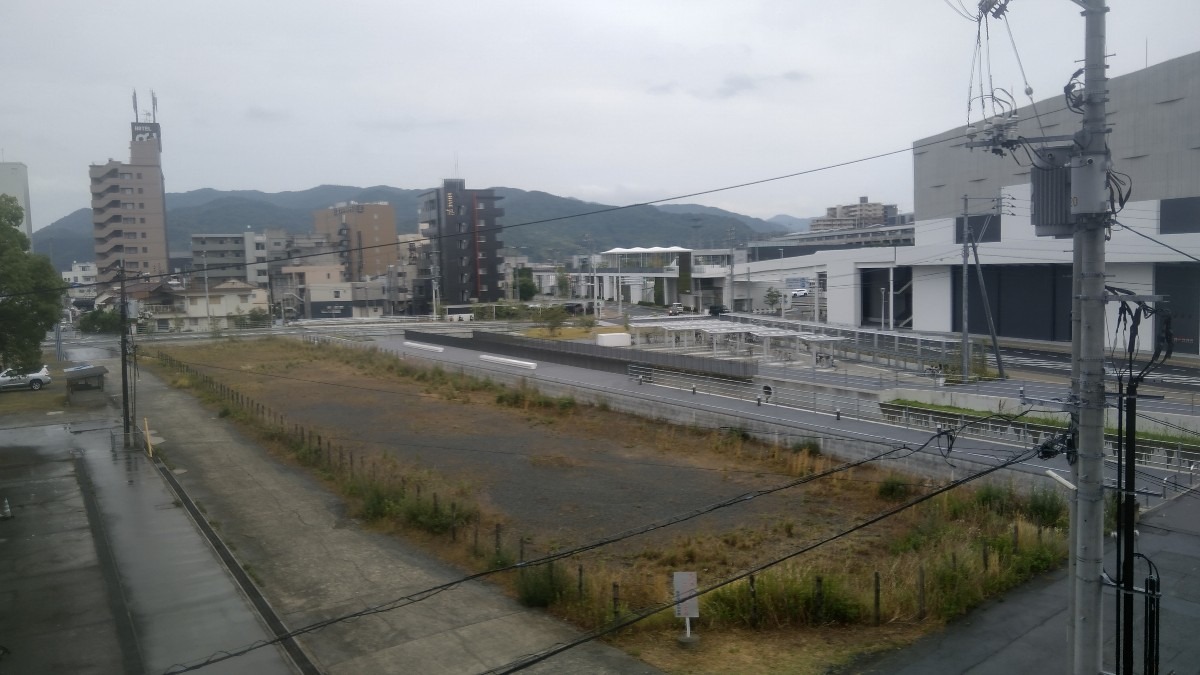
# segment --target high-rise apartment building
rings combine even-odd
[[[32,237],[32,225],[28,181],[28,171],[25,164],[17,162],[0,162],[0,194],[7,194],[15,197],[24,212],[22,231],[27,237]]]
[[[89,170],[92,199],[95,260],[99,283],[111,283],[117,279],[123,265],[128,279],[142,275],[164,275],[170,273],[166,227],[164,179],[161,164],[160,124],[153,122],[133,122],[129,163],[110,160],[104,165],[92,165]]]
[[[505,212],[496,204],[501,198],[490,189],[467,189],[462,179],[445,179],[442,187],[422,193],[418,198],[418,231],[427,241],[414,300],[420,314],[438,309],[434,305],[500,301],[505,297],[503,284],[499,218]]]
[[[395,211],[387,202],[369,203],[344,202],[329,208],[314,212],[314,233],[336,243],[340,249],[338,256],[344,271],[344,281],[364,281],[370,278],[386,275],[389,266],[395,264],[399,260]]]

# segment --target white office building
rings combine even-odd
[[[982,304],[985,293],[998,333],[1003,337],[1070,341],[1071,240],[1037,236],[1031,221],[1031,191],[1029,162],[966,148],[965,128],[957,128],[914,142],[914,245],[844,249],[739,265],[734,274],[735,297],[762,298],[769,287],[782,288],[788,278],[816,279],[830,323],[952,333],[961,328],[963,197],[967,197],[967,227],[979,238],[978,252],[985,289],[981,289],[974,269],[969,269],[968,318],[970,332],[983,335],[989,332]],[[1110,140],[1113,168],[1128,177],[1130,200],[1119,212],[1107,246],[1107,284],[1137,293],[1163,295],[1172,314],[1175,351],[1196,354],[1200,343],[1200,264],[1191,257],[1200,254],[1200,51],[1109,80],[1108,119],[1113,129]],[[1016,133],[1028,137],[1071,134],[1079,128],[1080,117],[1062,107],[1060,99],[1039,102],[1040,120],[1030,106],[1017,110],[1021,121]],[[1110,302],[1108,327],[1115,327],[1117,306]]]
[[[24,219],[22,231],[26,236],[32,238],[32,223],[29,192],[28,171],[26,164],[15,162],[0,162],[0,194],[7,194],[16,198],[24,213]]]

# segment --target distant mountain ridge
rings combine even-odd
[[[660,210],[670,213],[704,215],[736,218],[755,231],[766,234],[784,234],[789,230],[783,225],[713,207],[695,204],[663,204],[655,206]]]
[[[768,219],[769,222],[779,225],[791,232],[806,232],[810,231],[812,218],[799,218],[783,214],[779,214]]]
[[[783,225],[702,205],[677,205],[617,207],[556,196],[545,192],[496,187],[505,214],[500,221],[507,229],[500,235],[505,247],[518,249],[533,260],[563,260],[571,255],[601,252],[614,247],[675,245],[696,248],[726,247],[730,228],[737,243],[785,232]],[[417,232],[417,197],[426,189],[405,189],[381,185],[364,188],[352,186],[323,185],[305,190],[270,193],[253,190],[224,191],[208,188],[166,195],[168,238],[173,254],[187,251],[191,235],[258,231],[272,226],[300,234],[312,231],[313,212],[346,201],[390,203],[394,208],[399,233]],[[84,207],[33,233],[33,251],[48,255],[57,269],[68,270],[72,263],[94,260],[91,210]]]

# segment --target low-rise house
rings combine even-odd
[[[260,327],[271,324],[267,290],[237,279],[229,279],[218,284],[197,288],[194,284],[187,288],[176,288],[169,284],[147,284],[145,288],[127,289],[127,294],[138,301],[137,310],[139,329],[148,332],[203,332],[241,328]]]

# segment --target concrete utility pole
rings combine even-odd
[[[969,376],[970,352],[968,312],[968,287],[969,244],[970,236],[968,197],[965,193],[962,198],[963,207],[962,216],[963,220],[961,233],[962,243],[961,292],[961,372],[962,384],[966,384]]]
[[[1071,0],[1082,8],[1085,21],[1085,56],[1083,97],[1067,92],[1073,109],[1082,113],[1082,129],[1071,137],[1007,138],[1016,117],[987,127],[984,142],[968,141],[967,146],[1015,149],[1020,143],[1070,142],[1070,218],[1061,224],[1070,228],[1074,249],[1072,293],[1072,421],[1075,427],[1074,446],[1067,451],[1075,486],[1071,514],[1070,590],[1068,598],[1069,672],[1075,675],[1096,675],[1101,672],[1103,563],[1104,416],[1105,406],[1103,371],[1105,308],[1105,232],[1112,219],[1106,197],[1106,179],[1111,168],[1106,121],[1107,84],[1105,50],[1106,0]],[[979,0],[980,21],[988,13],[999,19],[1009,0]],[[1059,225],[1052,216],[1042,223],[1051,228]],[[968,127],[968,137],[974,139],[974,127]]]
[[[1104,466],[1103,462],[1105,402],[1103,372],[1105,309],[1105,230],[1111,219],[1105,196],[1106,175],[1110,165],[1105,118],[1107,95],[1105,51],[1106,0],[1073,0],[1084,7],[1086,32],[1085,42],[1084,111],[1082,129],[1075,137],[1080,150],[1071,160],[1071,212],[1074,217],[1075,246],[1080,249],[1080,265],[1072,272],[1079,279],[1081,324],[1079,334],[1072,339],[1079,342],[1080,393],[1078,435],[1078,474],[1075,585],[1076,599],[1074,673],[1092,675],[1101,671],[1102,621],[1103,510]]]
[[[131,425],[129,372],[128,353],[128,305],[125,280],[126,272],[124,259],[122,257],[120,271],[120,324],[121,336],[120,340],[121,362],[122,403],[123,433],[123,446],[129,448]]]
[[[205,298],[206,318],[207,328],[210,332],[213,330],[209,292],[208,269],[206,251],[202,251],[202,256],[204,268],[204,282]]]
[[[734,277],[735,273],[734,260],[734,228],[730,226],[727,232],[727,241],[729,260],[729,277],[728,286],[724,303],[731,312],[734,308]]]

